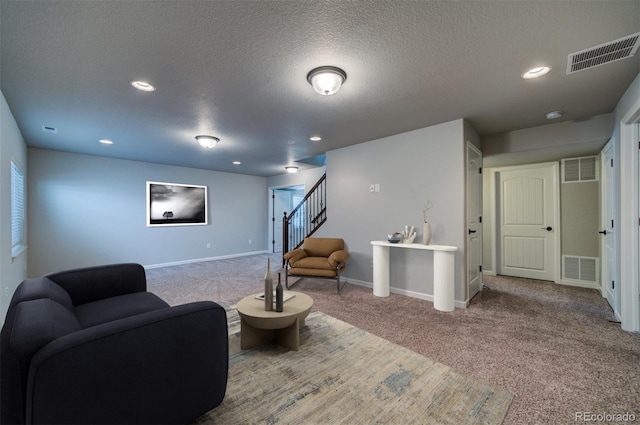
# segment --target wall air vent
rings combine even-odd
[[[568,55],[566,75],[603,65],[633,56],[636,52],[640,43],[640,33],[637,33],[597,46]]]
[[[588,283],[598,283],[598,258],[573,256],[562,256],[562,261],[563,265],[562,270],[562,278],[566,280],[578,281]]]
[[[57,128],[51,126],[47,126],[43,125],[42,127],[41,125],[42,131],[46,133],[57,134]]]
[[[599,179],[598,166],[598,157],[594,156],[589,157],[562,159],[562,183],[570,183],[592,181],[596,181]]]

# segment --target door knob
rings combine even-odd
[[[597,232],[604,235],[608,234],[607,233],[607,231],[605,230]]]
[[[545,227],[541,228],[541,229],[549,231],[551,231],[554,229],[550,226],[546,227],[545,229]]]
[[[470,234],[475,233],[478,231],[469,229],[468,232]]]

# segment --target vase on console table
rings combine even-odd
[[[432,235],[432,231],[431,226],[429,222],[425,222],[424,224],[423,233],[423,244],[425,245],[429,245],[431,240]]]

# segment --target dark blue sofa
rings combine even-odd
[[[174,424],[187,423],[220,404],[225,396],[228,368],[228,343],[226,314],[224,308],[213,302],[198,302],[172,307],[155,295],[146,291],[146,278],[144,268],[137,264],[119,264],[60,272],[22,282],[13,295],[0,336],[0,424]]]

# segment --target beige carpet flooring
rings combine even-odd
[[[304,280],[294,289],[311,295],[318,310],[470,375],[510,391],[515,397],[505,419],[504,424],[575,424],[576,414],[633,414],[640,424],[640,335],[622,331],[614,319],[608,304],[597,291],[525,279],[485,276],[485,289],[473,299],[469,307],[450,313],[437,312],[430,302],[393,294],[386,298],[375,297],[369,288],[349,284],[340,295],[336,294],[335,283],[327,280]],[[261,290],[268,254],[153,269],[147,271],[150,290],[174,305],[196,300],[209,299],[224,304],[233,304],[245,296]],[[280,256],[271,254],[272,265],[279,264]],[[607,423],[629,423],[611,421]]]

